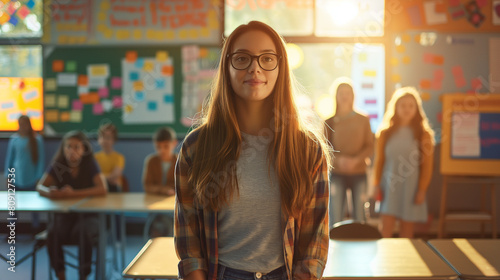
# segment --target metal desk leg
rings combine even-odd
[[[106,239],[107,235],[106,224],[106,214],[104,213],[100,213],[98,214],[99,220],[99,236],[98,247],[99,249],[97,259],[98,257],[96,268],[96,279],[101,280],[105,280],[106,278]]]

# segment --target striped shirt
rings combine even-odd
[[[175,248],[180,261],[178,265],[179,278],[183,279],[187,275],[196,270],[204,270],[207,274],[207,280],[216,280],[217,276],[218,258],[218,217],[216,212],[207,207],[201,207],[196,205],[193,186],[188,183],[188,173],[193,165],[193,161],[199,129],[187,136],[183,142],[176,166],[176,176],[175,180],[176,196],[175,219]],[[314,186],[313,196],[309,204],[298,218],[282,215],[283,229],[283,255],[289,279],[321,279],[327,258],[329,242],[328,213],[329,192],[328,175],[328,168],[323,156],[322,152],[319,148],[316,157],[316,168],[311,170]]]

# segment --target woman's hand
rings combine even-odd
[[[415,197],[414,203],[417,205],[418,205],[422,204],[425,200],[426,196],[426,192],[424,191],[418,190]]]

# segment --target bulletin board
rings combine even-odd
[[[443,97],[443,114],[441,152],[441,173],[447,175],[465,175],[488,176],[498,176],[500,168],[500,94],[488,94],[445,94]]]
[[[110,122],[116,125],[121,135],[128,136],[149,135],[162,126],[170,126],[180,135],[186,133],[191,124],[190,120],[201,107],[201,103],[210,90],[204,85],[212,79],[219,51],[217,47],[189,45],[181,47],[64,47],[55,48],[46,46],[44,50],[44,85],[45,133],[58,135],[77,128],[90,134],[95,133],[100,125]]]
[[[500,38],[500,34],[496,33],[466,34],[421,32],[412,31],[396,34],[393,38],[395,44],[387,61],[389,66],[388,89],[391,94],[398,85],[405,86],[414,86],[419,90],[423,103],[423,107],[436,134],[437,139],[439,143],[441,135],[440,131],[442,118],[442,95],[450,92],[477,93],[486,93],[494,91],[493,86],[500,81],[491,81],[492,77],[498,76],[494,67],[490,67],[495,58],[497,46],[491,43]]]
[[[386,21],[388,29],[396,32],[400,32],[408,30],[430,30],[438,32],[500,32],[500,0],[426,0],[428,1],[414,0],[398,1],[388,0],[386,3]]]
[[[172,44],[194,43],[201,44],[218,44],[221,39],[221,33],[219,12],[222,0],[201,1],[197,0],[176,1],[162,0],[123,0],[119,1],[107,0],[97,0],[93,1],[81,0],[64,1],[46,0],[45,5],[50,22],[44,25],[44,31],[43,42],[61,45],[104,44]]]

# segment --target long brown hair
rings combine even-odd
[[[293,96],[294,80],[289,65],[284,41],[278,33],[269,26],[260,22],[252,21],[235,29],[225,41],[223,46],[218,70],[213,82],[211,91],[205,104],[198,123],[199,127],[194,131],[199,131],[196,150],[193,160],[193,166],[188,179],[194,187],[195,195],[199,203],[216,211],[230,202],[234,193],[238,191],[238,184],[236,176],[236,162],[240,154],[242,138],[234,106],[235,94],[230,84],[229,70],[230,64],[227,57],[232,50],[235,40],[246,32],[258,30],[263,32],[271,38],[281,59],[279,60],[277,80],[272,95],[274,106],[274,116],[269,129],[263,129],[259,134],[272,136],[268,152],[269,156],[269,169],[274,168],[278,178],[281,195],[281,201],[282,209],[290,215],[297,216],[309,203],[313,193],[313,182],[312,173],[324,160],[330,165],[330,149],[321,131],[315,131],[304,123],[304,119],[300,118]],[[320,147],[322,152],[318,154]]]
[[[38,151],[38,145],[36,140],[35,133],[32,127],[30,119],[27,115],[22,115],[18,118],[18,122],[26,122],[27,124],[28,132],[27,130],[27,135],[29,139],[29,147],[33,163],[37,163],[39,158]]]
[[[410,126],[414,134],[414,138],[420,142],[425,132],[429,134],[432,142],[434,145],[434,132],[430,126],[428,119],[423,108],[421,98],[417,90],[413,87],[403,87],[396,90],[388,103],[386,111],[383,120],[377,133],[378,138],[384,130],[387,135],[386,140],[400,127],[400,119],[396,112],[396,108],[399,101],[404,97],[411,96],[415,100],[417,107],[417,111],[414,117],[410,122]]]

